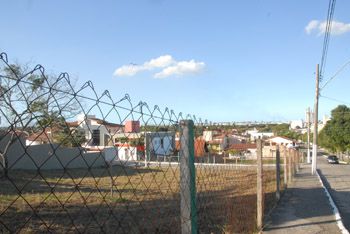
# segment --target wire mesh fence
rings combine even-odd
[[[99,96],[92,83],[87,81],[81,88],[75,88],[67,74],[63,73],[58,76],[47,75],[43,67],[39,65],[32,69],[9,63],[7,55],[3,52],[0,56],[0,115],[1,119],[0,140],[1,177],[0,182],[0,232],[5,233],[127,233],[205,233],[242,232],[247,233],[256,231],[257,213],[257,188],[256,145],[231,142],[230,132],[217,126],[215,131],[209,130],[210,124],[194,116],[178,114],[168,109],[162,110],[157,106],[151,108],[143,101],[134,106],[128,94],[116,102],[107,90]],[[298,168],[290,163],[298,161],[288,149],[281,150],[281,163],[276,165],[277,148],[265,146],[263,154],[263,186],[265,215],[269,212],[276,202],[276,178],[281,177],[280,190],[284,190],[286,182],[284,178]],[[242,155],[242,149],[252,153]],[[215,139],[215,132],[219,133],[220,139]],[[282,168],[279,174],[277,168]]]

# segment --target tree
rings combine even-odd
[[[321,146],[330,150],[333,152],[337,152],[341,153],[346,151],[350,149],[350,108],[345,105],[340,105],[331,111],[331,120],[327,122],[326,126],[320,131],[319,135],[320,139],[319,143]]]
[[[283,136],[292,139],[300,139],[302,138],[302,134],[299,133],[294,131],[289,130],[289,124],[279,124],[272,127],[272,129],[273,133],[278,136]]]
[[[41,132],[46,134],[46,130],[50,129],[53,136],[58,136],[48,139],[53,143],[57,143],[68,146],[72,146],[78,141],[82,140],[80,132],[71,132],[66,122],[66,120],[78,114],[78,99],[68,93],[72,93],[73,86],[65,75],[61,75],[57,78],[53,75],[47,75],[41,66],[37,66],[34,70],[29,70],[27,65],[13,64],[4,64],[0,69],[0,116],[2,120],[2,125],[6,127],[5,131],[11,136],[6,146],[4,152],[0,152],[0,156],[5,173],[7,175],[7,165],[6,150],[18,137],[17,131],[27,132],[28,134]],[[73,141],[74,136],[79,136]],[[68,138],[72,140],[63,140]]]

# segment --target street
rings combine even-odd
[[[332,197],[338,208],[342,218],[344,224],[347,229],[350,230],[350,165],[334,164],[328,164],[327,160],[325,156],[319,156],[317,161],[318,165],[318,171],[325,185],[329,191]]]

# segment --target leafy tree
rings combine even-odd
[[[334,152],[344,152],[350,149],[350,108],[345,105],[340,105],[331,111],[331,120],[327,122],[326,126],[322,130],[319,134],[319,144],[324,147]]]
[[[144,139],[144,137],[139,138],[135,139],[130,139],[129,143],[130,143],[131,146],[141,146],[145,144]]]
[[[279,124],[272,127],[272,129],[273,133],[278,136],[283,136],[292,139],[300,139],[302,138],[302,134],[298,133],[299,132],[291,131],[289,128],[289,124]]]
[[[16,140],[17,136],[14,132],[19,130],[30,134],[44,132],[49,128],[54,136],[61,136],[48,139],[53,142],[68,146],[72,146],[76,141],[72,140],[68,141],[62,139],[74,137],[78,133],[71,133],[65,121],[65,120],[73,117],[78,114],[78,100],[67,94],[72,90],[73,86],[63,74],[56,78],[54,75],[45,75],[42,67],[38,66],[33,70],[29,70],[26,65],[15,64],[5,65],[0,68],[0,115],[2,120],[2,124],[8,128],[4,131],[11,133],[11,138],[7,144],[6,148]],[[5,165],[5,174],[7,173],[6,168],[7,163],[6,152],[0,152],[0,157],[3,161],[3,165]]]

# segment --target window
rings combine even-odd
[[[98,128],[97,130],[93,130],[92,137],[92,145],[98,146],[99,144],[100,146],[100,131]]]

